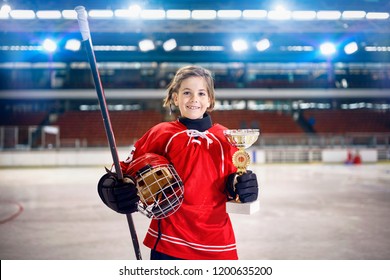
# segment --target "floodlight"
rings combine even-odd
[[[331,55],[335,53],[336,52],[336,48],[334,44],[329,42],[328,42],[321,44],[320,49],[321,53],[328,56],[329,55]]]
[[[340,19],[341,15],[341,12],[339,11],[318,11],[317,14],[317,19],[322,20],[336,20]]]
[[[142,9],[142,7],[138,5],[134,4],[135,5],[130,5],[128,9],[116,9],[114,12],[115,17],[119,18],[138,19],[140,16]]]
[[[175,39],[170,39],[166,41],[163,44],[163,46],[164,50],[168,52],[171,51],[177,47],[177,44]]]
[[[218,13],[214,10],[193,10],[192,13],[192,19],[201,20],[211,20],[216,18],[217,14]]]
[[[245,40],[241,39],[237,39],[232,42],[232,46],[234,51],[239,52],[244,51],[248,49],[248,44]]]
[[[221,19],[237,19],[241,17],[242,13],[240,10],[218,10],[217,13],[217,17]]]
[[[270,47],[270,42],[267,38],[261,40],[256,43],[256,47],[258,51],[264,51]]]
[[[63,18],[66,19],[77,19],[77,12],[74,10],[63,10],[62,13]]]
[[[114,14],[112,10],[103,10],[93,9],[95,10],[91,10],[88,12],[88,16],[90,16],[92,18],[112,18]]]
[[[360,19],[364,19],[366,15],[366,12],[364,11],[344,11],[342,14],[342,18],[345,19],[354,19],[352,20]]]
[[[368,12],[366,15],[366,19],[371,19],[384,20],[389,18],[389,13],[385,12]]]
[[[65,45],[65,49],[67,50],[74,51],[78,51],[80,49],[81,43],[79,40],[75,39],[71,39],[67,41]]]
[[[34,19],[35,17],[35,12],[32,10],[11,10],[9,13],[12,18],[15,19]]]
[[[277,5],[275,8],[275,10],[268,11],[268,19],[275,20],[287,20],[291,18],[291,11],[287,10],[283,5]]]
[[[182,19],[180,20],[186,19],[190,19],[191,17],[191,11],[189,10],[167,10],[166,13],[166,17],[169,19]]]
[[[45,39],[43,42],[42,46],[44,50],[46,50],[48,52],[54,52],[57,48],[57,43],[50,39]]]
[[[152,50],[156,49],[155,48],[154,42],[151,40],[149,39],[145,39],[139,42],[139,47],[141,51],[146,52]]]
[[[156,9],[152,10],[142,10],[140,14],[140,15],[142,19],[153,20],[158,20],[165,19],[166,15],[166,14],[165,10],[159,9]]]
[[[293,11],[292,14],[292,18],[295,20],[314,20],[316,16],[316,12],[314,11]]]
[[[358,46],[356,42],[351,42],[347,44],[344,48],[344,52],[349,55],[354,53],[358,50]]]
[[[243,18],[246,19],[265,19],[267,16],[267,11],[265,10],[244,10],[242,13]]]
[[[37,11],[36,14],[37,18],[42,19],[61,19],[62,16],[60,11],[58,10],[40,10],[42,11]]]
[[[283,10],[273,10],[268,12],[268,19],[273,20],[287,20],[291,18],[291,11]]]

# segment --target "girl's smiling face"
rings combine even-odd
[[[179,109],[182,117],[185,117],[191,119],[198,119],[202,118],[204,114],[207,110],[210,105],[210,99],[207,88],[207,84],[204,78],[200,77],[190,77],[184,80],[183,80],[177,93],[176,91],[173,96],[175,107],[176,105]]]

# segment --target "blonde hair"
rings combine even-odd
[[[207,111],[212,111],[215,105],[215,99],[214,80],[210,71],[204,68],[199,66],[190,65],[181,68],[177,71],[175,75],[169,84],[167,90],[167,94],[164,100],[163,106],[171,108],[171,105],[174,105],[173,94],[178,92],[182,82],[186,79],[192,77],[202,77],[206,82],[207,86],[207,90],[210,100],[210,105]]]

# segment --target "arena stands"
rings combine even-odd
[[[288,141],[288,139],[299,138],[299,142],[307,142],[303,138],[317,138],[321,135],[327,135],[331,137],[350,135],[364,136],[369,138],[376,134],[381,139],[390,133],[390,112],[384,112],[365,109],[348,110],[336,109],[319,110],[315,109],[301,110],[301,117],[297,119],[297,114],[285,111],[223,110],[216,110],[211,113],[213,123],[219,123],[231,129],[260,129],[262,142],[258,141],[263,144],[283,141],[283,143],[293,143],[297,141]],[[29,112],[2,113],[0,121],[2,140],[2,148],[12,148],[24,146],[41,147],[42,145],[63,148],[86,147],[107,147],[107,140],[102,117],[100,111],[86,111],[72,110],[61,113]],[[110,111],[110,117],[115,137],[118,146],[130,146],[145,133],[149,128],[166,119],[165,113],[147,108],[146,110],[121,111]],[[58,132],[52,133],[47,127],[54,127]],[[377,140],[376,142],[386,143],[387,140]],[[170,119],[175,119],[174,114]],[[368,141],[363,140],[363,144]]]
[[[53,124],[60,127],[61,140],[68,143],[71,143],[78,139],[82,141],[83,146],[107,146],[107,141],[103,121],[100,111],[71,111],[61,114]],[[134,111],[110,112],[110,117],[117,144],[120,146],[126,146],[131,144],[140,137],[152,126],[160,122],[162,118],[161,113],[150,110],[146,111]]]
[[[219,123],[229,128],[254,129],[260,129],[262,134],[271,133],[304,133],[303,129],[294,121],[291,115],[285,113],[275,112],[264,112],[245,110],[233,110],[231,111],[216,111],[212,112],[212,118],[215,123]]]
[[[347,133],[373,133],[390,132],[390,112],[380,112],[366,109],[346,110],[342,110],[308,110],[304,111],[304,116],[311,124],[315,132],[320,133],[334,133],[338,134]]]

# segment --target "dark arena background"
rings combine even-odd
[[[176,119],[177,111],[171,115],[162,105],[166,87],[178,68],[190,64],[203,65],[214,73],[217,103],[211,115],[214,123],[220,123],[230,128],[258,128],[262,134],[249,150],[252,160],[250,168],[257,173],[260,186],[260,210],[252,215],[230,214],[236,234],[240,260],[388,260],[390,256],[390,4],[389,0],[333,1],[255,1],[156,1],[116,0],[42,1],[0,0],[0,256],[1,260],[26,259],[94,260],[103,259],[135,259],[125,219],[103,205],[96,192],[97,181],[112,162],[87,55],[83,46],[74,8],[82,4],[87,10],[92,39],[120,157],[124,160],[136,140],[156,123]],[[142,242],[149,223],[147,218],[136,212],[134,218],[139,238]],[[143,256],[148,257],[148,249],[141,244]]]

